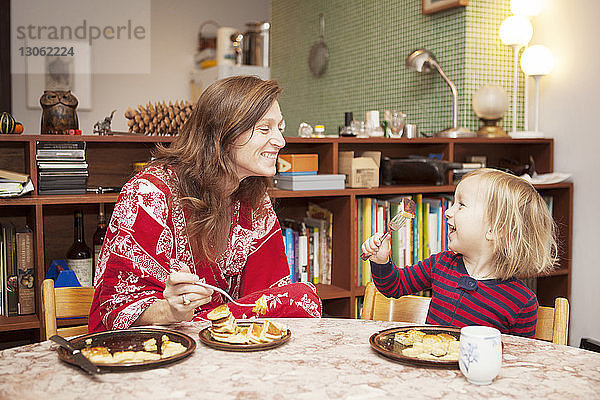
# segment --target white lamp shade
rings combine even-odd
[[[554,65],[554,59],[552,54],[546,46],[540,45],[533,45],[524,50],[521,59],[521,67],[526,75],[546,75],[550,73]]]
[[[526,17],[516,15],[509,17],[503,21],[498,32],[503,43],[511,46],[516,45],[525,46],[530,40],[533,33],[533,29],[531,23]]]
[[[487,119],[491,120],[501,118],[508,108],[508,98],[506,93],[502,87],[495,85],[484,85],[477,90],[474,95],[472,101],[472,106],[475,113],[479,118]]]
[[[543,0],[510,0],[510,6],[511,12],[516,15],[525,16],[527,17],[536,16],[540,14],[543,4]]]

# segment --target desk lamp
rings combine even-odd
[[[513,76],[512,111],[512,132],[517,132],[517,105],[518,55],[520,48],[526,45],[532,37],[533,31],[532,25],[526,17],[514,15],[508,18],[502,22],[499,32],[501,40],[504,44],[512,47],[513,51]]]
[[[543,137],[543,133],[539,132],[539,99],[540,95],[539,82],[541,77],[550,73],[554,65],[554,60],[552,54],[548,48],[542,45],[534,45],[526,48],[521,57],[521,66],[525,74],[534,78],[536,95],[535,100],[535,123],[533,132],[522,132],[527,135],[538,137]]]
[[[417,49],[408,56],[405,63],[406,67],[410,68],[422,73],[429,73],[433,71],[433,69],[437,70],[442,77],[450,87],[453,95],[453,120],[452,127],[436,133],[433,136],[440,137],[458,138],[463,137],[471,137],[475,136],[475,133],[464,127],[458,127],[458,91],[456,87],[453,83],[447,76],[431,52],[425,49]]]

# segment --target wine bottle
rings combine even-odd
[[[74,242],[66,255],[68,267],[74,271],[82,287],[83,286],[93,286],[92,275],[92,254],[90,249],[86,244],[84,238],[83,215],[82,211],[76,210],[74,216]]]
[[[92,278],[95,279],[95,273],[98,265],[100,253],[104,240],[106,234],[107,226],[104,210],[104,203],[100,203],[99,207],[99,211],[97,227],[93,237],[94,262],[93,265]]]

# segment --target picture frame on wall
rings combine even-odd
[[[78,100],[78,110],[92,110],[91,77],[91,49],[89,44],[85,42],[53,41],[46,41],[37,40],[26,43],[27,48],[44,49],[53,53],[26,58],[26,83],[27,109],[41,109],[40,98],[45,90],[70,90]]]
[[[460,7],[464,7],[468,5],[468,0],[422,0],[422,14],[430,14],[445,10],[452,8]]]

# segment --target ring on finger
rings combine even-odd
[[[187,305],[186,306],[190,304],[192,302],[187,298],[186,294],[182,294],[181,296],[182,298],[183,305]]]

